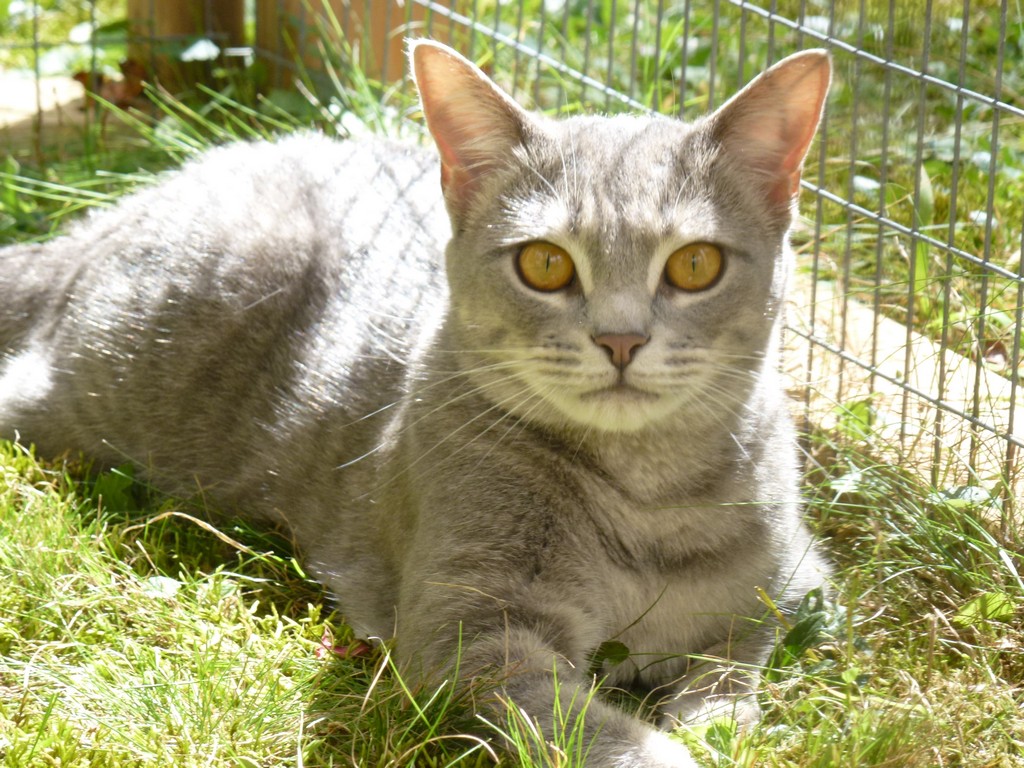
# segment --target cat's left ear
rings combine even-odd
[[[802,164],[818,126],[831,80],[831,63],[829,53],[822,49],[812,49],[787,57],[757,77],[711,116],[712,135],[722,144],[729,156],[737,158],[764,182],[766,195],[774,204],[789,204],[798,193]]]
[[[494,169],[507,162],[514,148],[522,144],[530,119],[526,111],[494,84],[480,69],[447,46],[427,40],[410,41],[410,56],[427,126],[436,143],[441,158],[442,186],[450,212],[454,215],[464,214],[487,177]]]

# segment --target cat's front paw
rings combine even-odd
[[[624,762],[620,768],[698,768],[698,764],[693,759],[686,747],[672,739],[665,732],[653,731],[648,736],[643,745],[643,753],[637,762]]]
[[[760,720],[761,710],[755,696],[751,694],[723,694],[704,696],[698,699],[685,699],[677,703],[676,707],[670,709],[670,713],[661,724],[665,727],[672,727],[676,725],[691,725],[707,723],[717,719],[730,718],[742,729],[755,725]]]
[[[663,732],[651,730],[641,740],[615,743],[599,737],[588,749],[583,764],[588,768],[699,768],[686,747]]]
[[[659,724],[664,728],[707,723],[720,718],[731,718],[742,728],[752,726],[760,720],[761,712],[756,693],[758,680],[756,676],[727,665],[702,670],[691,678],[682,681],[678,690],[660,702],[659,709],[664,715]]]

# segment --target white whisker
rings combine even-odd
[[[502,413],[507,412],[504,406],[524,393],[534,396],[528,387],[523,387],[519,392],[500,401],[495,403],[454,429],[406,465],[401,474],[406,474],[433,453],[472,425],[496,410]],[[476,438],[472,439],[455,450],[451,455],[455,455],[470,445]],[[425,473],[435,469],[436,464],[428,468]],[[481,434],[485,433],[492,427],[487,427]]]

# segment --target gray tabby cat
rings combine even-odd
[[[218,506],[285,524],[361,635],[394,639],[396,656],[413,679],[440,679],[458,662],[462,677],[497,680],[497,695],[479,706],[493,719],[510,699],[551,734],[556,696],[571,723],[583,715],[592,653],[604,640],[617,639],[632,652],[629,661],[605,669],[610,684],[655,690],[667,723],[729,712],[748,722],[758,714],[752,686],[773,638],[759,589],[786,611],[823,580],[826,568],[801,520],[794,436],[777,368],[782,305],[791,259],[787,241],[804,156],[814,135],[830,80],[829,58],[821,51],[805,51],[774,66],[713,114],[693,125],[653,116],[581,117],[556,122],[524,111],[471,64],[443,45],[419,41],[411,53],[426,120],[440,154],[380,140],[337,142],[311,135],[217,149],[45,245],[18,245],[0,251],[0,435],[36,443],[42,452],[82,451],[108,462],[135,461],[159,487],[181,495],[200,489]],[[587,766],[623,768],[694,765],[683,745],[609,704],[595,699],[585,710]]]

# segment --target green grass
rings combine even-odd
[[[421,753],[446,761],[467,754],[461,765],[474,765],[480,742],[435,728],[436,719],[455,729],[469,714],[449,691],[407,691],[380,651],[344,659],[340,650],[354,641],[318,585],[310,581],[282,543],[235,522],[215,526],[199,520],[187,504],[143,500],[143,509],[134,509],[133,488],[125,488],[118,475],[104,474],[96,481],[77,480],[81,471],[54,465],[43,468],[26,452],[8,444],[0,444],[0,705],[0,764],[7,766],[123,766],[432,765]],[[105,502],[104,487],[116,501]]]
[[[91,478],[78,464],[40,463],[19,448],[0,446],[0,762],[6,766],[475,766],[492,763],[478,735],[492,733],[451,689],[409,690],[383,650],[346,659],[324,648],[350,645],[353,639],[325,593],[304,575],[286,542],[232,520],[211,524],[193,505],[161,499],[117,472]],[[809,439],[807,485],[810,516],[837,564],[834,596],[806,604],[797,624],[787,628],[765,674],[763,722],[742,734],[726,722],[680,734],[705,766],[1024,767],[1024,567],[1019,532],[1001,525],[1000,494],[978,488],[939,487],[872,459],[870,426]],[[210,90],[179,99],[159,95],[151,116],[125,115],[127,129],[91,124],[64,146],[12,147],[0,178],[0,242],[44,238],[86,206],[108,204],[138,183],[215,141],[270,134],[310,123],[343,136],[355,122],[395,132],[411,102],[361,77],[338,46],[324,72],[304,72],[308,100],[280,91],[260,94],[243,73],[218,72]],[[976,208],[987,193],[986,170],[973,163],[953,164],[947,146],[958,114],[940,94],[929,92],[924,166],[931,197],[921,199],[912,94],[900,93],[893,102],[890,154],[882,159],[877,124],[862,115],[856,164],[849,163],[852,66],[840,58],[824,168],[812,161],[806,177],[870,207],[873,194],[886,196],[890,216],[930,232],[947,228],[955,166],[960,212]],[[992,278],[981,294],[978,270],[893,235],[878,241],[878,228],[825,203],[823,276],[842,282],[846,291],[903,318],[913,297],[915,327],[935,336],[945,312],[963,350],[978,345],[977,317],[1012,335],[1016,287]],[[629,19],[630,3],[593,2],[597,20],[587,25],[580,2],[569,2],[567,21],[543,26],[528,12],[522,38],[564,55],[566,64],[665,111],[700,112],[710,97],[699,76],[713,61],[725,83],[738,82],[739,38],[726,6],[716,41],[707,11],[691,11],[691,84],[679,102],[679,60],[653,56],[654,3]],[[621,106],[551,74],[534,83],[526,62],[477,40],[477,54],[506,84],[545,107]],[[990,260],[1014,269],[1015,225],[1024,215],[1022,181],[1011,172],[1024,148],[1008,133],[994,203],[1002,223],[990,233]],[[577,766],[583,754],[572,733],[539,737],[525,720],[509,727],[525,766]],[[969,86],[987,93],[992,59],[991,4],[976,5]],[[912,7],[897,20],[897,52],[910,65],[922,43]],[[971,110],[960,115],[968,152],[986,150],[986,114]],[[609,33],[633,28],[644,38],[633,64],[628,50],[605,55]],[[745,49],[746,77],[763,61],[766,43],[751,26]],[[932,31],[937,60],[955,58],[956,33],[946,26]],[[985,235],[975,224],[954,222],[958,246],[978,250]],[[867,71],[861,82],[863,104],[876,103],[883,81]],[[482,2],[479,13],[488,26],[510,32],[515,17],[488,18],[495,5]],[[661,28],[678,32],[687,23],[678,5],[670,5]],[[1019,22],[1011,22],[1009,51],[1016,56],[1022,43]],[[888,186],[875,190],[852,176],[878,180],[884,166]],[[780,32],[776,57],[797,44]],[[838,4],[837,22],[850,24],[852,8]],[[1007,92],[1020,86],[1017,70],[1007,73]],[[881,4],[871,2],[868,17],[878,20]]]
[[[115,473],[84,481],[80,469],[42,464],[19,448],[0,446],[0,757],[2,766],[395,766],[488,765],[490,760],[478,737],[489,732],[450,688],[410,691],[380,650],[347,659],[325,649],[354,642],[325,593],[306,577],[282,541],[237,522],[206,523],[187,503],[159,500]],[[707,766],[1024,766],[1024,640],[1022,558],[993,532],[987,502],[935,493],[888,467],[873,465],[856,452],[840,451],[812,475],[811,514],[839,565],[834,598],[808,601],[765,672],[764,721],[746,734],[725,722],[680,735]],[[569,731],[555,750],[521,719],[514,730],[527,766],[576,766],[581,749]]]

